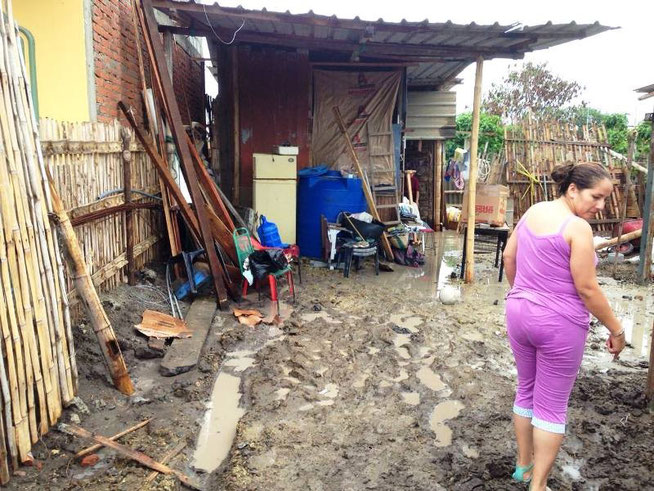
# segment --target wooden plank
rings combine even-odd
[[[142,0],[144,19],[145,17],[146,36],[149,40],[152,51],[149,51],[151,64],[155,71],[159,71],[159,80],[161,84],[160,99],[165,100],[172,133],[186,180],[196,211],[202,243],[205,249],[219,306],[223,309],[227,308],[228,302],[226,287],[221,272],[221,267],[214,244],[209,221],[206,210],[203,206],[203,198],[194,168],[188,145],[185,136],[185,132],[171,79],[167,73],[162,73],[161,67],[165,66],[165,56],[162,43],[158,31],[151,0]]]
[[[172,376],[189,371],[198,363],[203,345],[209,332],[216,310],[215,302],[207,298],[196,298],[190,308],[185,320],[188,329],[193,332],[192,337],[183,339],[174,340],[172,344],[168,349],[161,363],[160,370],[163,375],[168,376]]]

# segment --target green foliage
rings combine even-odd
[[[621,113],[603,113],[597,109],[591,108],[585,105],[581,105],[564,109],[557,112],[554,116],[561,121],[566,121],[574,124],[579,128],[585,125],[589,126],[593,124],[599,125],[603,125],[606,129],[608,140],[613,150],[626,156],[628,153],[630,128],[629,130],[627,114]],[[649,122],[642,122],[634,129],[636,132],[636,152],[635,159],[644,159],[649,152],[649,148],[651,135],[651,127]]]
[[[489,155],[496,154],[502,151],[504,140],[504,129],[500,116],[481,112],[480,119],[479,152],[483,151],[488,142],[488,147],[487,152]],[[464,148],[464,142],[466,138],[470,139],[470,134],[472,127],[472,113],[462,113],[456,117],[456,128],[457,132],[455,138],[447,141],[446,146],[446,157],[451,157],[457,147]]]
[[[635,128],[636,132],[636,159],[642,160],[646,160],[650,152],[650,144],[652,132],[652,123],[645,121],[643,121]]]
[[[535,120],[550,118],[555,113],[578,97],[584,88],[575,81],[567,81],[557,76],[548,70],[546,63],[538,64],[526,62],[519,69],[511,70],[501,84],[492,84],[491,88],[483,101],[483,108],[486,112],[507,118],[513,121],[518,121],[530,114]]]

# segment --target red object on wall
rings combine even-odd
[[[131,0],[93,0],[92,5],[93,45],[97,122],[110,122],[118,117],[117,103],[121,100],[134,108],[138,122],[144,122],[141,94],[141,86],[132,15]],[[204,123],[204,73],[202,65],[192,59],[176,42],[173,57],[173,68],[174,86],[183,121],[187,125],[189,111],[193,120]],[[141,36],[145,76],[150,87],[150,72],[144,38]]]
[[[311,70],[307,53],[278,49],[270,47],[240,46],[239,51],[238,69],[239,91],[240,138],[240,170],[241,204],[251,204],[253,180],[253,153],[273,153],[273,146],[286,142],[299,147],[298,169],[310,166],[309,157],[310,94]]]

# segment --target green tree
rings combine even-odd
[[[498,153],[502,151],[504,143],[504,129],[500,116],[481,112],[480,119],[479,152],[483,151],[488,142],[488,147],[487,152],[489,155]],[[472,113],[462,113],[456,117],[456,137],[447,141],[446,148],[446,154],[448,158],[452,156],[456,147],[464,148],[465,139],[470,137],[472,126]]]
[[[652,132],[652,123],[646,121],[642,121],[639,125],[636,126],[636,159],[646,160],[650,152],[650,144]]]
[[[547,67],[547,63],[539,64],[528,62],[509,72],[501,84],[492,84],[491,88],[484,99],[483,104],[484,111],[493,114],[515,121],[519,121],[531,113],[535,120],[548,118],[580,96],[583,88],[578,82],[564,80],[551,72]]]

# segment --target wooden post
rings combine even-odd
[[[651,274],[654,227],[654,121],[652,121],[652,127],[650,147],[650,152],[647,177],[647,183],[645,195],[645,203],[643,217],[643,222],[642,237],[640,247],[640,260],[638,276],[641,283],[649,282],[651,278]]]
[[[231,50],[232,80],[233,117],[233,151],[234,155],[233,172],[233,179],[232,202],[236,205],[240,205],[240,165],[241,161],[240,154],[240,115],[239,92],[238,69],[238,46],[233,46]]]
[[[204,204],[204,199],[196,176],[179,109],[173,87],[172,81],[168,74],[159,72],[161,88],[160,98],[165,101],[168,111],[167,115],[171,124],[171,130],[190,193],[195,207],[203,246],[206,252],[218,303],[221,309],[226,309],[228,303],[226,287],[221,274],[221,267],[214,243],[208,216]],[[152,5],[152,0],[142,0],[143,12],[145,18],[146,36],[149,40],[152,51],[150,55],[153,66],[159,71],[161,66],[165,66],[165,57],[161,40],[158,31],[158,24],[154,16],[154,9]]]
[[[433,201],[433,225],[435,231],[442,230],[441,223],[441,200],[442,182],[443,178],[442,174],[443,160],[442,150],[443,142],[440,140],[436,140],[434,145],[433,166],[434,164]]]
[[[615,249],[615,253],[613,261],[612,274],[615,279],[616,275],[616,271],[618,260],[618,255],[621,244],[620,238],[622,235],[624,223],[626,219],[627,209],[627,205],[632,184],[631,179],[631,163],[633,160],[635,149],[635,142],[637,134],[634,132],[629,133],[629,142],[628,157],[623,169],[625,180],[625,184],[619,219],[620,219],[617,236],[618,238],[618,242]]]
[[[652,338],[650,342],[650,346],[649,367],[647,380],[646,395],[650,402],[650,410],[654,410],[654,322],[653,320],[652,331]]]
[[[53,210],[57,217],[73,278],[76,289],[89,318],[99,342],[101,350],[115,387],[124,394],[130,395],[135,391],[113,329],[99,299],[86,265],[84,261],[82,251],[67,213],[51,179],[49,180]]]
[[[411,180],[412,171],[410,170],[405,170],[405,174],[407,190],[408,199],[411,204],[414,203],[413,196],[413,192]]]
[[[122,149],[124,200],[126,206],[125,217],[126,251],[128,284],[134,286],[135,282],[134,243],[133,209],[130,205],[132,200],[131,185],[131,167],[132,155],[130,149],[131,136],[129,132],[126,128],[122,128],[121,133],[122,145]]]
[[[480,114],[483,59],[481,56],[477,58],[473,103],[472,126],[470,152],[470,163],[468,189],[468,203],[467,232],[465,240],[466,253],[465,276],[465,283],[472,283],[474,280],[474,248],[476,192],[476,184],[478,169],[478,158],[477,160]]]

